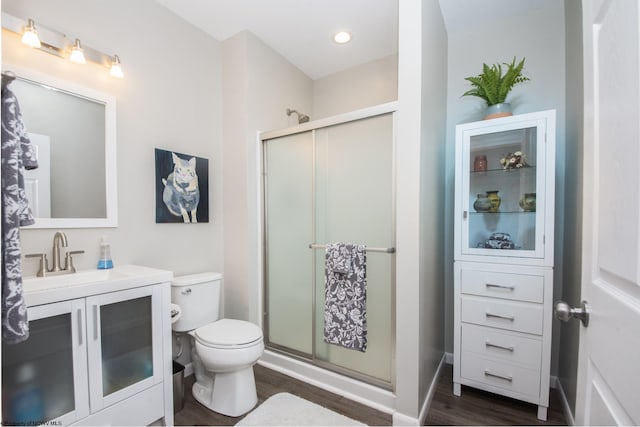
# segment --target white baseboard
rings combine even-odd
[[[271,351],[266,349],[258,364],[333,393],[389,414],[394,412],[396,398],[394,393],[312,365]]]
[[[453,353],[446,352],[445,355],[445,363],[451,365],[453,365],[454,357]]]
[[[562,406],[563,413],[568,425],[573,426],[575,425],[575,420],[569,404],[561,382],[556,377],[556,387],[560,395]]]
[[[419,420],[415,418],[402,414],[398,412],[394,412],[392,416],[392,426],[420,426]]]
[[[420,423],[417,425],[424,425],[426,418],[438,386],[438,383],[443,371],[444,366],[448,357],[446,352],[442,357],[439,364],[435,374],[428,390],[427,395],[423,404],[419,415],[419,419]]]
[[[419,426],[424,425],[427,415],[436,392],[439,380],[443,370],[443,368],[448,358],[446,352],[442,357],[436,370],[436,372],[429,387],[427,394],[423,402],[417,418],[412,417],[398,412],[394,412],[392,420],[394,426]]]

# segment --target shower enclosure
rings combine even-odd
[[[267,348],[390,390],[393,384],[394,314],[394,241],[394,132],[395,102],[287,129],[262,134],[263,152],[264,242],[264,325]],[[368,343],[366,353],[324,343],[324,245],[331,242],[345,242],[366,245],[367,305]]]

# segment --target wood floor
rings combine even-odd
[[[547,422],[541,422],[536,418],[537,406],[463,386],[461,398],[452,394],[452,366],[446,364],[424,425],[567,425],[562,413],[560,399],[555,389],[551,390],[550,405]],[[281,392],[288,392],[371,426],[391,425],[391,415],[368,407],[261,366],[255,365],[254,367],[259,404],[272,395]],[[209,425],[222,426],[235,424],[243,417],[229,417],[215,413],[203,407],[192,397],[191,389],[194,379],[193,375],[185,379],[185,407],[175,415],[175,425]]]
[[[314,386],[255,364],[254,369],[258,399],[258,405],[272,395],[282,392],[287,392],[313,402],[319,405],[371,426],[380,426],[391,425],[391,415],[352,401]],[[235,425],[242,417],[229,417],[215,413],[205,408],[194,399],[191,392],[191,388],[194,381],[194,375],[185,378],[185,401],[184,408],[175,415],[174,425],[213,425],[218,426]]]
[[[463,386],[461,397],[453,396],[453,365],[445,365],[433,400],[424,425],[567,425],[562,409],[559,393],[554,389],[550,389],[550,404],[546,423],[537,419],[537,405],[524,402],[468,387]]]

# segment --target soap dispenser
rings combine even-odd
[[[110,246],[108,242],[107,235],[102,236],[100,246],[100,256],[97,267],[99,269],[109,269],[113,268],[113,264],[110,253]]]

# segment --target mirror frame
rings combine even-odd
[[[21,227],[25,229],[78,228],[109,228],[118,226],[117,191],[116,106],[116,101],[115,97],[50,75],[4,62],[3,71],[12,71],[18,79],[27,80],[33,83],[49,86],[104,104],[105,108],[105,172],[106,218],[36,218],[36,223],[32,225]]]

